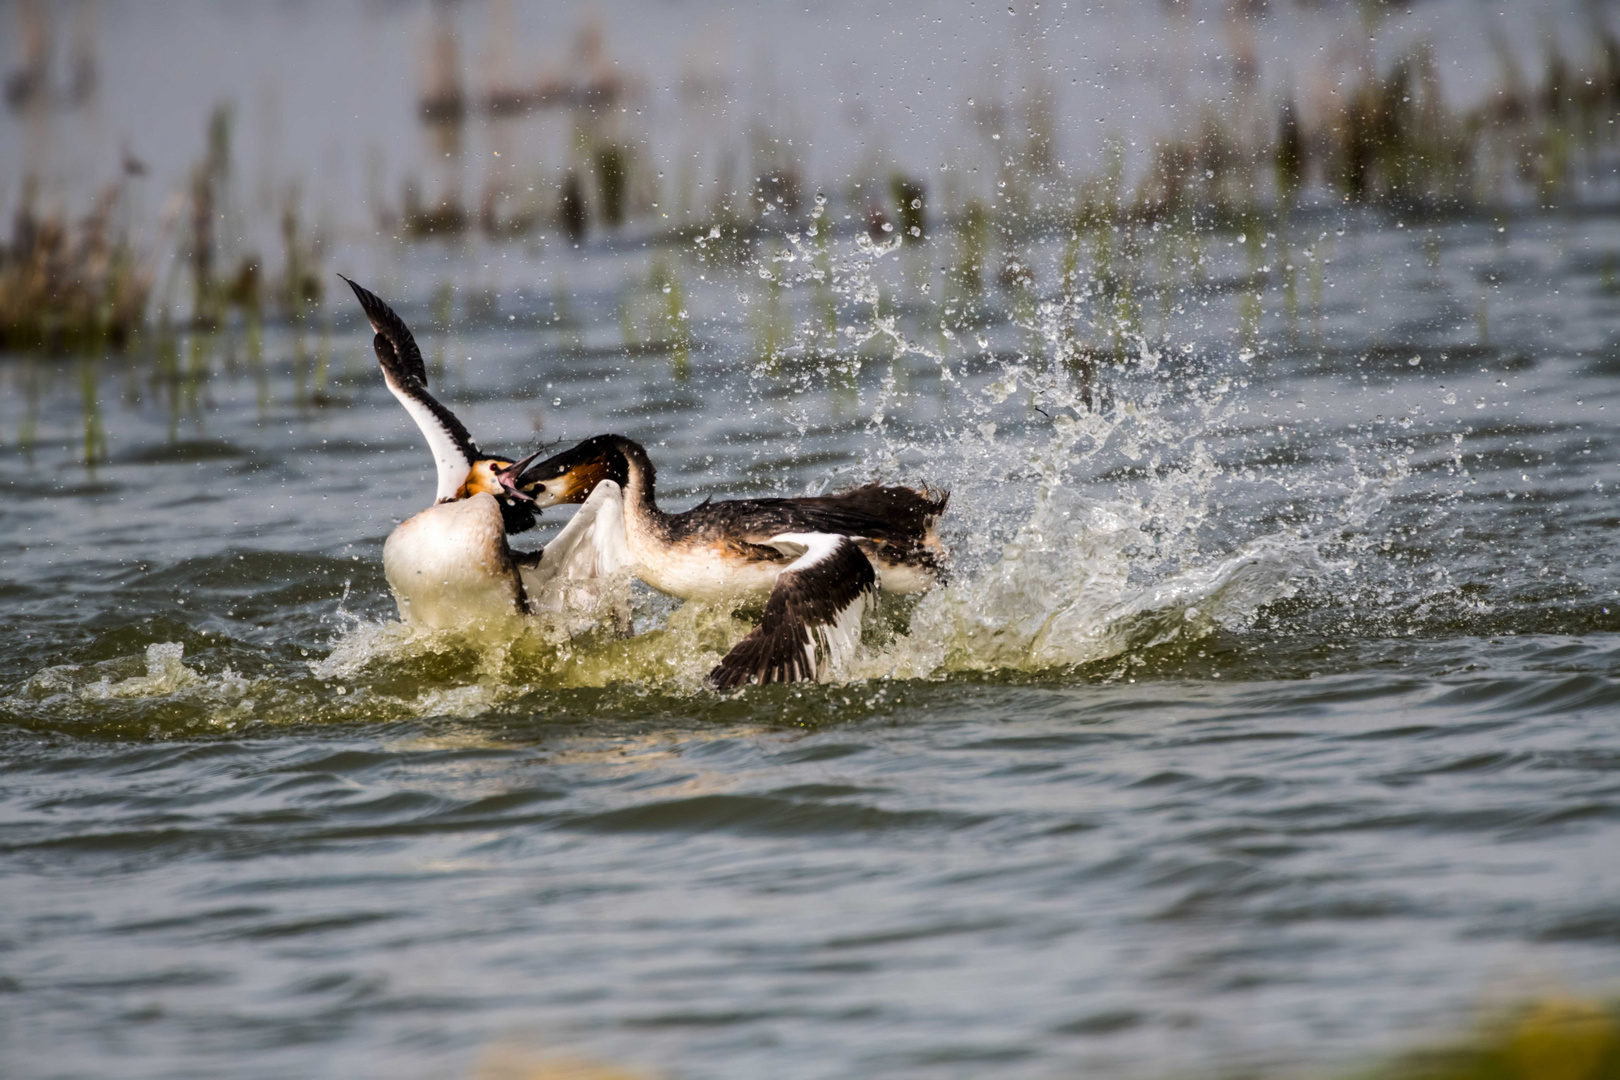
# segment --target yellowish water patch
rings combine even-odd
[[[487,1053],[469,1075],[469,1080],[657,1080],[657,1074],[606,1062],[579,1054],[550,1055],[514,1046],[497,1046]]]
[[[1607,1080],[1620,1074],[1620,1010],[1612,1004],[1593,999],[1553,995],[1484,1020],[1473,1037],[1453,1045],[1413,1052],[1360,1074],[1367,1080],[1571,1080]]]
[[[492,687],[489,693],[442,698],[427,690],[416,701],[421,708],[461,716],[478,715],[510,695],[492,688],[594,688],[627,683],[680,694],[700,692],[708,673],[752,625],[723,609],[690,604],[682,606],[661,623],[631,637],[622,636],[609,623],[570,637],[571,626],[541,615],[511,626],[504,637],[493,637],[489,627],[479,627],[471,638],[458,632],[432,631],[397,621],[357,622],[336,639],[328,656],[309,665],[316,679],[337,682],[354,680],[379,668],[420,666],[431,658],[471,657],[471,677]]]

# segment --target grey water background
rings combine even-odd
[[[566,1048],[688,1077],[1207,1075],[1241,1069],[1334,1068],[1463,1022],[1485,1004],[1548,992],[1611,993],[1620,977],[1620,585],[1613,568],[1620,220],[1604,206],[1405,218],[1398,212],[1307,205],[1279,232],[1211,231],[1203,282],[1146,302],[1151,342],[1105,374],[1110,396],[1091,413],[1052,356],[1062,341],[1016,281],[990,285],[972,329],[943,338],[942,238],[886,251],[864,244],[859,199],[831,201],[834,318],[847,345],[828,358],[809,346],[825,296],[803,277],[761,278],[788,249],[765,243],[728,266],[675,255],[691,345],[629,341],[664,272],[633,236],[405,245],[365,214],[364,144],[386,147],[378,191],[438,153],[415,125],[409,63],[424,41],[425,7],[104,6],[104,129],[151,157],[154,209],[219,93],[261,98],[283,141],[241,139],[306,179],[312,217],[330,221],[324,269],[355,272],[416,325],[440,392],[487,446],[513,450],[616,428],[652,447],[671,508],[714,494],[798,493],[877,476],[950,485],[951,587],[874,628],[860,679],[716,698],[693,681],[738,630],[638,593],[638,638],[474,643],[401,634],[380,570],[381,540],[432,495],[428,454],[377,376],[364,327],[333,289],[318,320],[176,334],[126,354],[0,358],[0,598],[0,1072],[20,1076],[468,1076],[498,1047]],[[755,13],[640,4],[601,10],[621,63],[657,76],[701,63],[800,104],[825,174],[858,167],[871,128],[820,102],[818,50],[849,58],[904,144],[896,99],[922,91],[925,160],[951,139],[939,121],[1015,40],[1018,13],[954,8],[933,31],[852,7]],[[1123,5],[1072,23],[1079,50],[1156,51],[1141,28],[1210,26],[1212,54],[1228,46],[1219,16]],[[76,135],[6,119],[0,139],[73,184]],[[1258,36],[1282,52],[1362,13],[1276,6]],[[1063,236],[1018,241],[1043,297],[1059,278]],[[1389,32],[1465,23],[1474,5],[1419,4]],[[1141,83],[1093,72],[1115,108],[1157,108]],[[580,22],[515,13],[537,52]],[[1066,125],[1065,158],[1097,153],[1092,122]],[[473,126],[457,161],[475,160],[501,132]],[[969,73],[917,87],[947,57]],[[1546,12],[1520,6],[1506,16],[1522,32]],[[1303,268],[1290,306],[1282,260]]]

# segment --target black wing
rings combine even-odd
[[[898,486],[867,485],[841,494],[824,496],[733,500],[705,503],[670,518],[670,525],[675,534],[740,536],[756,543],[767,537],[787,532],[828,533],[862,537],[908,548],[925,544],[931,527],[947,508],[949,493]]]
[[[759,625],[737,644],[709,675],[710,685],[725,691],[746,685],[817,680],[853,652],[859,641],[861,618],[868,606],[876,601],[878,588],[875,570],[855,542],[846,536],[808,533],[774,536],[772,546],[804,549],[804,553],[780,572]]]
[[[384,365],[389,374],[403,380],[411,380],[426,388],[427,378],[425,364],[420,350],[411,332],[400,316],[380,297],[340,274],[340,278],[351,286],[376,334],[392,347],[392,353]],[[382,360],[382,347],[378,346],[379,359]]]
[[[388,387],[421,430],[435,459],[439,481],[438,499],[454,497],[455,490],[463,483],[472,463],[485,457],[459,419],[428,392],[422,355],[408,327],[386,302],[349,279],[343,278],[352,288],[376,333],[373,344]]]

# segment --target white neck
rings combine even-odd
[[[472,464],[443,427],[433,412],[414,396],[398,387],[393,379],[384,377],[389,389],[421,430],[434,457],[437,474],[437,486],[436,501],[454,499],[469,475]]]

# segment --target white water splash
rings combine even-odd
[[[82,688],[79,695],[87,700],[103,700],[117,698],[132,698],[171,695],[202,683],[200,674],[183,665],[184,645],[177,642],[161,642],[148,645],[145,655],[147,674],[115,681],[106,676]]]
[[[860,240],[840,255],[793,235],[787,247],[758,261],[739,287],[767,290],[744,303],[813,309],[831,294],[840,305],[836,352],[829,354],[826,327],[807,317],[780,344],[806,390],[856,384],[867,450],[860,466],[839,479],[944,483],[954,493],[942,530],[955,552],[952,581],[915,604],[907,629],[860,654],[843,674],[850,678],[937,678],[964,671],[1038,671],[1070,668],[1223,630],[1241,633],[1260,609],[1351,567],[1340,533],[1365,529],[1405,473],[1399,463],[1362,464],[1353,450],[1337,463],[1303,471],[1290,465],[1223,467],[1210,445],[1249,420],[1242,366],[1187,375],[1177,367],[1190,353],[1136,334],[1116,361],[1084,360],[1075,342],[1074,322],[1088,318],[1089,285],[1072,297],[1038,301],[1000,327],[958,336],[940,321],[938,347],[931,347],[926,313],[906,321],[885,297],[901,287],[900,243]],[[697,692],[708,670],[749,627],[730,613],[675,605],[640,592],[636,638],[618,639],[575,611],[565,622],[536,622],[508,640],[479,642],[477,678],[494,683],[563,686],[637,684],[668,692]],[[321,679],[355,678],[374,662],[401,663],[459,647],[453,635],[430,635],[388,623],[351,625],[312,670]],[[1217,492],[1234,484],[1270,488],[1318,507],[1314,527],[1252,529],[1223,511]],[[944,419],[925,434],[906,434],[896,418],[917,370],[936,375]],[[783,430],[807,429],[804,399],[769,404],[756,384],[748,406],[779,411]],[[1105,396],[1080,373],[1085,362],[1105,367],[1112,385]],[[451,712],[492,707],[481,699],[418,704]],[[1016,346],[992,353],[989,338],[998,332]],[[780,377],[762,360],[756,380]]]

